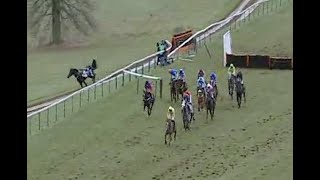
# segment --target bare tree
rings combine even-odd
[[[88,35],[90,31],[95,29],[96,25],[92,15],[92,11],[94,10],[94,4],[92,0],[28,0],[28,15],[29,27],[33,35],[36,36],[41,32],[47,32],[51,30],[51,44],[59,44],[63,41],[62,32],[63,24],[67,28],[70,24],[83,34]]]

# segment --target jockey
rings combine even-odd
[[[210,80],[214,82],[211,84],[216,85],[217,81],[217,76],[215,72],[212,72],[210,75]]]
[[[168,72],[170,73],[171,77],[171,81],[175,81],[177,79],[178,71],[175,69],[169,69]]]
[[[231,63],[228,69],[228,75],[229,81],[231,79],[231,75],[235,75],[233,76],[237,75],[234,73],[236,73],[236,69],[234,65],[232,64]]]
[[[184,96],[185,99],[186,97],[187,102],[191,104],[192,104],[192,96],[190,91],[188,90],[185,91],[183,96]]]
[[[187,102],[185,102],[188,107],[189,105],[189,109],[191,113],[192,119],[195,120],[194,115],[193,107],[192,102],[192,96],[190,91],[188,90],[187,89],[184,93],[183,98],[184,96],[184,100]]]
[[[185,73],[183,69],[180,69],[179,72],[178,79],[182,79],[184,83],[185,81]]]
[[[213,88],[211,84],[209,83],[208,82],[207,87],[206,91],[207,89],[207,94],[211,95],[212,97],[213,95]]]
[[[168,125],[169,121],[172,121],[175,125],[175,119],[174,121],[175,117],[175,111],[173,107],[171,105],[168,109],[166,123],[166,127]]]
[[[241,84],[243,87],[244,82],[243,81],[243,76],[241,71],[239,71],[236,76],[236,78],[241,80]]]
[[[93,74],[93,71],[91,66],[87,66],[83,71],[83,77],[86,77],[91,76],[92,78]]]
[[[198,73],[198,79],[200,77],[204,77],[205,75],[205,73],[201,68]]]
[[[152,90],[153,90],[152,86],[152,82],[148,80],[145,82],[145,88],[146,92],[151,93],[152,95]]]
[[[197,81],[197,87],[199,88],[203,88],[204,89],[206,85],[204,77],[200,76]]]

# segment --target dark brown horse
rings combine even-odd
[[[182,79],[179,79],[175,81],[175,85],[176,93],[177,100],[179,100],[179,96],[181,95],[181,99],[183,99],[183,94],[188,88],[187,89],[187,84],[185,81],[184,83]]]
[[[167,144],[167,136],[169,136],[169,141],[168,145],[170,146],[172,139],[172,134],[174,134],[174,141],[176,138],[176,134],[177,134],[175,121],[173,120],[168,119],[167,121],[165,135],[165,144]]]
[[[175,82],[177,81],[173,80],[169,83],[170,86],[170,90],[171,100],[172,102],[174,100],[176,103],[177,99],[177,93],[175,85]]]
[[[198,88],[197,94],[198,100],[198,111],[203,110],[203,109],[205,105],[205,93],[203,88]]]

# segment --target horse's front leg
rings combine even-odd
[[[167,134],[167,132],[164,137],[165,139],[165,144],[167,144],[167,139],[166,141]]]
[[[244,102],[246,102],[246,96],[245,89],[243,92]]]
[[[87,85],[87,84],[84,80],[83,82],[85,85],[86,87]]]
[[[95,75],[96,77],[95,73],[94,76],[92,78],[93,83],[95,83]]]

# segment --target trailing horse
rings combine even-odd
[[[185,131],[188,130],[190,130],[190,125],[192,117],[191,114],[190,110],[188,105],[187,105],[185,100],[183,100],[182,105],[182,118]]]
[[[185,81],[184,83],[182,79],[179,79],[175,81],[175,85],[176,93],[177,100],[179,100],[179,95],[181,95],[181,99],[183,99],[183,94],[187,89],[187,84]]]
[[[155,101],[155,97],[149,92],[145,91],[143,93],[143,108],[144,106],[143,110],[145,111],[146,106],[147,108],[147,112],[148,116],[150,116],[152,111],[153,106]]]
[[[205,92],[204,88],[196,88],[198,89],[197,93],[198,101],[197,100],[198,104],[198,111],[202,110],[204,108],[205,104]]]
[[[230,79],[228,79],[228,90],[229,94],[233,100],[233,94],[235,83],[235,76],[232,74]]]
[[[177,99],[177,93],[175,85],[175,82],[177,81],[173,80],[169,83],[170,86],[170,90],[171,100],[172,102],[174,100],[176,103]]]
[[[169,136],[169,143],[168,145],[170,146],[172,139],[172,134],[174,134],[174,140],[176,139],[176,135],[177,133],[176,128],[176,124],[174,120],[172,120],[168,119],[167,121],[165,135],[165,144],[167,144],[167,136]]]
[[[81,87],[83,87],[83,83],[86,87],[87,85],[88,84],[84,81],[88,78],[91,78],[94,84],[96,75],[94,72],[95,69],[97,69],[97,64],[95,59],[91,62],[93,63],[85,68],[91,69],[92,73],[92,76],[91,74],[87,76],[83,76],[83,73],[84,69],[82,69],[70,68],[69,73],[67,77],[67,78],[71,78],[69,77],[74,76],[79,84],[80,84]]]
[[[245,89],[245,88],[241,83],[241,79],[237,79],[235,86],[236,95],[238,107],[239,109],[241,106],[242,98],[242,94],[244,98],[244,102],[246,102]]]
[[[213,94],[207,94],[206,99],[206,111],[207,113],[206,118],[208,118],[208,115],[210,111],[211,119],[212,121],[213,119],[214,113],[216,104],[216,100]]]

